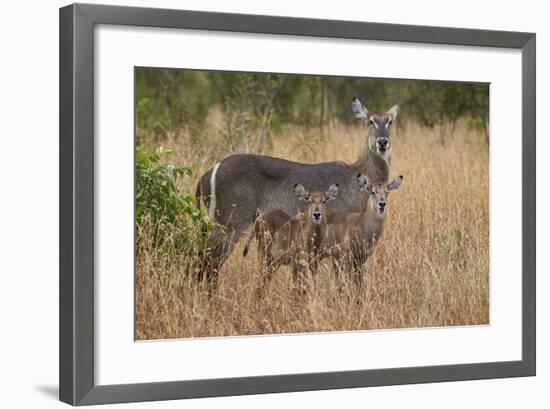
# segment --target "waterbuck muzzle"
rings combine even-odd
[[[381,214],[383,214],[386,208],[386,206],[387,202],[385,200],[381,200],[379,201],[378,202],[378,212]]]
[[[376,146],[379,152],[385,152],[389,149],[390,145],[390,141],[389,138],[384,136],[385,137],[377,137],[376,140]]]
[[[312,217],[313,221],[317,223],[321,221],[322,217],[322,213],[320,211],[316,210],[317,211],[312,212]]]

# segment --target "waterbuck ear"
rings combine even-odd
[[[398,176],[389,184],[388,185],[388,191],[395,190],[399,188],[403,179],[403,176]]]
[[[369,182],[367,176],[362,174],[359,174],[357,177],[360,188],[366,190],[370,190]]]
[[[329,188],[325,194],[327,200],[334,200],[338,196],[339,190],[339,186],[336,184],[332,184]]]
[[[298,199],[307,201],[309,196],[309,195],[308,191],[304,188],[304,186],[300,184],[296,184],[294,187],[295,192]]]
[[[351,107],[354,114],[356,118],[366,121],[368,120],[368,111],[357,97],[353,97]]]
[[[399,104],[395,104],[388,112],[388,113],[390,116],[392,121],[394,121],[397,117],[400,111],[400,107]]]

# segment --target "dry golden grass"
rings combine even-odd
[[[136,274],[136,339],[149,339],[355,330],[488,324],[489,320],[489,246],[488,149],[484,135],[459,124],[453,136],[442,146],[438,131],[411,124],[394,130],[390,178],[400,174],[405,177],[401,188],[390,195],[384,235],[367,265],[364,290],[358,291],[348,282],[342,291],[338,290],[328,262],[324,263],[319,273],[317,289],[298,302],[294,297],[289,267],[279,268],[261,301],[255,298],[255,289],[261,275],[254,244],[247,258],[242,257],[243,240],[225,263],[219,275],[219,287],[210,299],[207,291],[184,277],[185,256],[176,258],[156,253],[146,246],[138,251]],[[332,125],[320,136],[318,130],[289,129],[283,134],[274,136],[274,147],[267,154],[304,162],[339,160],[354,162],[364,142],[365,128],[358,126]],[[176,151],[173,161],[181,165],[193,163],[198,176],[212,165],[216,152],[204,159],[196,158],[187,137],[174,141],[165,141],[161,144]],[[180,187],[183,191],[194,191],[196,178],[183,181]]]

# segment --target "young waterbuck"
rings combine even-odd
[[[315,192],[309,193],[300,183],[294,187],[295,194],[298,199],[307,203],[307,210],[292,217],[282,210],[277,209],[264,214],[257,210],[253,229],[248,239],[243,252],[243,256],[247,255],[252,238],[256,237],[258,252],[258,257],[262,267],[262,283],[258,292],[259,295],[263,294],[263,290],[271,279],[274,272],[283,264],[291,264],[296,289],[302,289],[306,268],[310,270],[314,281],[318,268],[318,256],[321,245],[321,241],[326,232],[327,220],[326,204],[336,198],[339,190],[338,185],[332,184],[326,192]]]
[[[331,162],[312,164],[299,163],[263,155],[245,154],[232,155],[218,163],[201,177],[197,185],[196,194],[199,203],[203,203],[208,208],[209,214],[218,223],[225,226],[224,237],[214,238],[218,243],[208,263],[208,268],[204,268],[199,275],[200,280],[204,279],[204,274],[209,282],[215,281],[219,268],[243,232],[252,221],[257,208],[263,214],[278,208],[292,217],[304,208],[291,189],[298,183],[307,180],[311,191],[320,191],[332,183],[338,184],[340,189],[339,199],[330,202],[330,208],[339,211],[359,211],[363,209],[361,195],[356,180],[357,173],[365,174],[372,183],[387,182],[392,145],[390,135],[391,126],[399,112],[398,104],[385,113],[377,113],[367,110],[358,99],[354,97],[351,106],[356,117],[368,124],[368,129],[364,147],[355,163]]]
[[[378,241],[383,233],[384,222],[387,211],[387,198],[390,191],[398,189],[404,177],[399,176],[388,184],[380,182],[371,183],[366,175],[360,175],[356,178],[365,197],[366,208],[359,212],[329,212],[328,217],[328,223],[325,235],[322,242],[322,254],[332,257],[333,266],[337,279],[341,270],[349,272],[357,285],[362,287],[363,279],[363,268],[366,262],[367,258],[371,256]]]

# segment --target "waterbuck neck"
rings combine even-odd
[[[389,167],[391,156],[391,151],[388,151],[387,155],[387,159],[383,158],[378,152],[368,145],[364,150],[362,156],[351,166],[355,167],[358,174],[365,174],[369,178],[369,182],[374,183],[387,183],[389,178]]]

